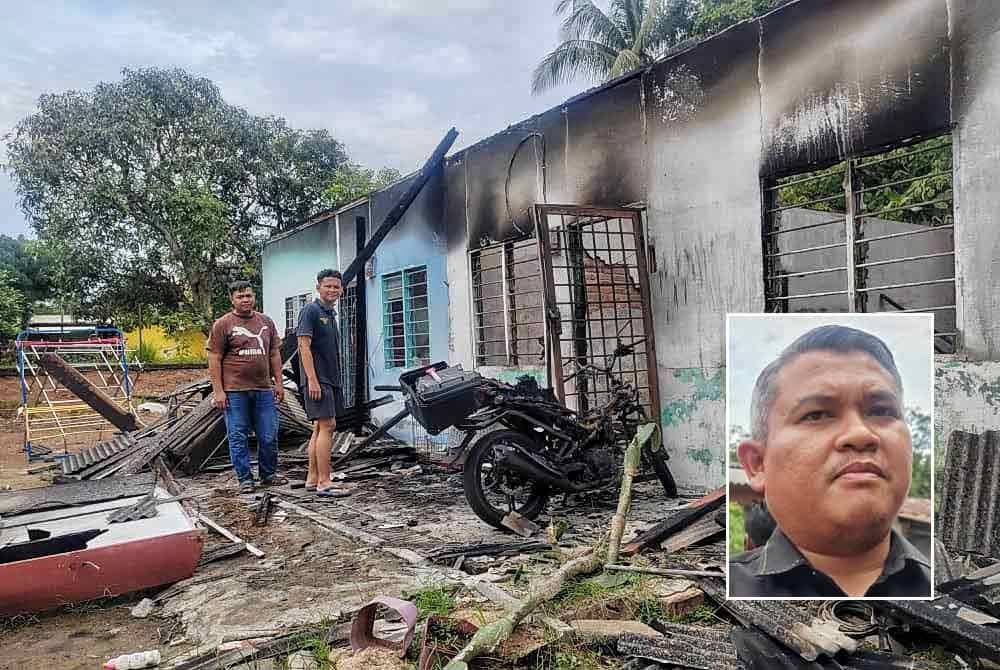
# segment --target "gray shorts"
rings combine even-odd
[[[308,392],[308,384],[303,385],[303,404],[307,417],[311,420],[326,418],[334,418],[344,410],[344,396],[341,388],[321,383],[321,398],[317,402],[311,399]]]

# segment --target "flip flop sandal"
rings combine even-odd
[[[317,491],[317,487],[314,485],[305,485],[303,489],[307,492],[313,492]]]
[[[318,489],[317,487],[316,494],[317,496],[334,498],[349,497],[351,494],[348,492],[340,490],[339,490],[332,487],[324,489]]]

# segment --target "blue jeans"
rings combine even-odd
[[[258,449],[258,467],[261,480],[277,474],[277,451],[278,417],[273,390],[258,390],[254,391],[226,391],[227,401],[225,416],[231,460],[240,483],[252,482],[253,478],[247,442],[252,427],[257,437]]]

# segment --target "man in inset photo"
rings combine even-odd
[[[753,489],[763,496],[776,527],[763,545],[732,557],[729,564],[729,596],[734,597],[801,597],[814,598],[871,597],[931,597],[931,562],[892,527],[910,488],[912,457],[911,434],[904,418],[902,381],[892,353],[881,339],[860,329],[830,324],[808,331],[789,346],[759,374],[751,398],[751,437],[740,442],[736,453]]]

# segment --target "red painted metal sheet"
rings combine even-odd
[[[188,531],[0,565],[0,616],[51,609],[66,604],[122,594],[175,582],[193,575],[202,554],[204,539],[202,530]]]

